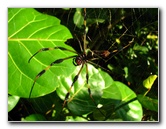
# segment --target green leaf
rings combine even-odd
[[[103,90],[104,93],[103,94],[102,98],[106,98],[107,100],[107,98],[111,99],[109,98],[118,100],[122,99],[121,93],[119,89],[116,85],[116,83],[112,83],[114,84],[110,84],[112,85],[108,87]]]
[[[139,53],[142,54],[147,54],[148,50],[148,48],[144,46],[140,46],[139,44],[134,44],[133,50],[141,52]]]
[[[154,111],[158,112],[158,101],[159,100],[155,99],[142,95],[138,95],[137,97],[139,101],[142,105],[143,107],[148,109]]]
[[[17,104],[20,98],[21,97],[15,96],[8,96],[8,112],[10,112]]]
[[[66,117],[66,121],[70,122],[71,121],[77,121],[86,122],[89,121],[84,118],[77,116],[78,117],[68,116]]]
[[[114,83],[110,84],[110,86],[103,90],[103,97],[102,102],[103,106],[102,109],[103,109],[109,114],[107,119],[112,120],[135,121],[140,121],[142,117],[142,113],[143,113],[141,104],[136,100],[135,101],[136,95],[129,87],[122,83],[117,81],[114,81]]]
[[[157,75],[150,75],[148,78],[143,81],[143,86],[148,89],[151,89],[152,86],[157,77]]]
[[[57,92],[52,92],[54,93],[51,93],[42,97],[35,98],[31,99],[31,105],[33,105],[34,110],[39,112],[43,114],[47,114],[46,112],[52,111],[50,110],[53,109],[53,110],[55,109],[51,107],[54,107],[55,104],[56,106],[55,110],[59,113],[60,111],[61,113],[62,107],[62,106],[60,102],[59,102],[60,100],[56,93]],[[57,113],[56,115],[58,115]]]
[[[67,56],[74,55],[68,52],[64,52],[60,50],[54,50],[46,52],[42,52],[37,55],[32,59],[30,63],[28,63],[29,58],[37,51],[42,48],[59,46],[67,48],[73,50],[72,48],[64,44],[67,39],[72,38],[72,36],[68,29],[64,26],[60,24],[60,20],[54,17],[44,14],[39,13],[35,9],[27,8],[9,8],[8,11],[8,57],[8,90],[9,94],[27,98],[29,97],[30,91],[36,75],[41,71],[47,67],[51,62],[55,61],[55,59],[61,58]],[[72,61],[70,60],[64,62],[61,66],[54,66],[51,68],[43,75],[37,80],[31,95],[32,99],[34,97],[43,96],[56,90],[59,85],[58,77],[62,72],[64,77],[68,76],[68,72],[73,70],[74,66],[64,70],[63,68],[67,68],[69,63]]]
[[[90,96],[88,92],[88,88],[89,86],[92,94],[92,96],[93,98],[97,104],[98,104],[102,95],[102,89],[104,89],[107,85],[104,79],[107,76],[109,76],[108,74],[102,71],[97,69],[93,66],[89,64],[88,63],[88,67],[89,81],[87,86],[86,81],[86,68],[84,67],[81,72],[80,77],[79,75],[78,79],[72,88],[70,94],[68,101],[68,107],[72,112],[73,113],[77,115],[84,115],[82,114],[90,113],[92,110],[96,108],[96,106],[90,97]],[[78,66],[75,71],[74,71],[70,73],[68,78],[66,78],[62,76],[58,77],[62,79],[60,87],[56,90],[61,99],[64,100],[67,93],[70,88],[71,82],[72,84],[73,79],[76,75],[80,69],[80,66]],[[112,77],[108,77],[110,78]]]
[[[22,121],[45,121],[46,119],[43,115],[39,114],[32,114],[26,117],[27,118],[22,118]]]
[[[73,21],[74,19],[74,24],[79,28],[81,28],[83,24],[84,18],[82,15],[82,9],[81,8],[77,8],[75,13],[74,16]]]
[[[87,18],[87,25],[89,26],[94,24],[99,25],[100,23],[104,23],[108,17],[108,12],[107,11],[109,10],[105,10],[100,8],[89,8],[86,10],[88,15]],[[96,15],[97,13],[97,17]]]
[[[148,36],[147,34],[147,39],[154,39],[152,40],[158,39],[158,36],[157,35],[153,35],[149,34]]]

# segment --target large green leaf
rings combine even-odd
[[[111,85],[103,90],[103,95],[102,100],[103,108],[107,113],[108,111],[108,119],[113,120],[117,120],[134,121],[140,121],[142,117],[143,111],[142,112],[142,107],[138,100],[136,100],[136,94],[129,88],[124,84],[120,82],[116,81],[114,81]]]
[[[143,107],[148,109],[154,111],[158,112],[158,100],[153,98],[148,97],[140,94],[140,95],[137,96],[137,97],[139,101],[142,105]]]
[[[81,115],[88,113],[93,111],[96,107],[95,103],[98,104],[100,103],[100,99],[103,93],[102,90],[108,85],[104,79],[107,75],[107,77],[109,76],[110,82],[111,83],[113,82],[112,78],[106,73],[93,67],[92,65],[88,64],[88,68],[89,80],[88,86],[86,83],[86,71],[85,66],[83,69],[80,76],[79,76],[78,80],[75,84],[71,91],[69,100],[68,101],[68,106],[69,108],[74,114]],[[65,81],[62,81],[63,84],[57,89],[57,92],[63,100],[70,86],[67,84],[71,84],[71,81],[80,68],[77,68],[75,73],[72,74],[70,78],[72,79],[67,78],[63,78],[61,79]],[[90,97],[89,93],[88,92],[88,87],[90,87],[92,96],[95,102],[94,104],[93,100]],[[65,91],[63,94],[62,91]]]
[[[8,17],[8,75],[8,90],[9,94],[15,95],[28,98],[35,76],[52,62],[56,59],[68,56],[73,55],[72,53],[65,52],[58,50],[40,53],[35,57],[28,63],[29,58],[37,51],[42,48],[47,47],[52,47],[59,46],[67,48],[72,49],[72,48],[64,44],[66,40],[72,37],[68,29],[64,26],[60,24],[60,20],[54,17],[42,14],[33,9],[17,8],[9,8]],[[33,89],[31,97],[35,97],[44,95],[53,92],[59,86],[58,77],[63,73],[64,77],[69,76],[67,72],[73,71],[74,67],[68,67],[68,64],[71,63],[71,60],[63,62],[61,66],[54,66],[49,70],[40,78],[36,82],[34,89]],[[65,70],[62,68],[67,68]]]

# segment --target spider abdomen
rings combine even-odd
[[[75,58],[73,58],[73,63],[76,67],[77,66],[81,65],[83,61],[82,56],[78,56]]]

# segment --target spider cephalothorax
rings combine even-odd
[[[82,54],[80,55],[76,56],[78,57],[73,58],[73,64],[76,66],[82,65],[81,64],[86,62],[87,58],[86,54]]]

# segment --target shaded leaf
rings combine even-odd
[[[75,13],[74,16],[73,21],[74,19],[74,24],[79,28],[81,28],[83,24],[84,19],[82,15],[82,10],[81,12],[82,9],[81,8],[77,8]]]
[[[51,110],[55,108],[57,111],[57,112],[61,112],[62,108],[62,106],[60,102],[59,102],[60,100],[56,93],[57,92],[52,92],[54,93],[51,93],[42,97],[34,98],[30,100],[32,101],[30,101],[33,106],[34,110],[35,110],[43,114],[48,114]]]
[[[159,100],[155,99],[142,95],[138,95],[137,97],[139,101],[142,105],[143,107],[148,109],[154,111],[158,112],[158,101]]]
[[[148,48],[144,46],[140,46],[139,44],[134,44],[133,50],[141,52],[139,53],[142,54],[146,54],[148,52]]]

